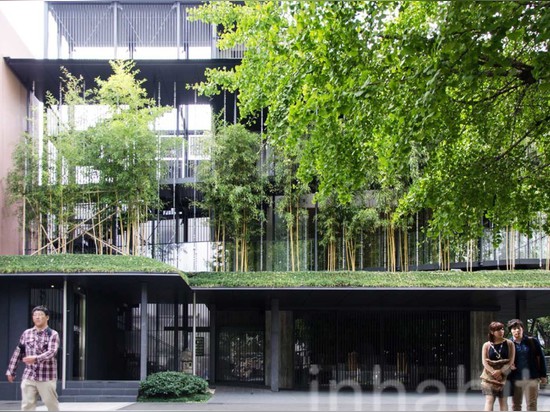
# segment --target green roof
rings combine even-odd
[[[533,269],[508,271],[500,270],[487,270],[471,272],[453,271],[376,272],[372,271],[300,272],[211,272],[185,273],[172,266],[147,257],[76,254],[61,254],[57,255],[40,255],[28,256],[14,255],[0,256],[0,274],[33,273],[131,273],[178,274],[192,287],[203,288],[378,288],[550,288],[550,271]]]
[[[0,274],[33,273],[139,273],[162,274],[179,274],[186,282],[187,279],[184,273],[172,266],[150,258],[138,256],[122,256],[82,254],[57,254],[55,255],[35,255],[31,256],[25,255],[10,255],[0,256]]]
[[[210,288],[295,288],[299,287],[340,288],[350,287],[377,288],[550,288],[550,271],[540,270],[516,270],[512,271],[494,270],[468,272],[450,271],[383,272],[358,271],[318,272],[248,272],[244,273],[214,272],[186,273],[191,287]]]

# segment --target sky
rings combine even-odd
[[[43,18],[44,8],[44,1],[40,0],[0,0],[0,12],[5,15],[8,20],[16,31],[21,39],[27,46],[35,58],[39,58],[43,57],[43,45],[42,36],[44,24]]]

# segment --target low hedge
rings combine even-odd
[[[138,395],[138,401],[203,401],[209,398],[208,384],[206,380],[200,377],[181,372],[168,371],[166,372],[160,372],[149,375],[146,379],[140,383]]]

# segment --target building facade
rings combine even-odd
[[[141,380],[149,373],[166,370],[183,370],[196,373],[214,383],[267,385],[271,389],[325,387],[353,382],[366,390],[394,385],[412,391],[427,381],[439,381],[447,390],[471,389],[480,373],[480,350],[487,324],[494,319],[531,318],[550,314],[548,290],[445,290],[299,289],[263,290],[190,288],[169,277],[143,278],[56,275],[2,276],[0,282],[5,328],[0,349],[0,359],[7,360],[34,304],[48,304],[52,309],[52,327],[67,331],[61,374],[64,380]],[[212,115],[221,112],[225,121],[236,123],[238,112],[235,94],[225,93],[208,100],[185,86],[203,80],[206,67],[233,67],[242,55],[240,48],[222,52],[216,48],[216,27],[186,20],[188,10],[201,3],[188,1],[156,2],[120,1],[45,2],[44,59],[30,59],[15,42],[2,42],[0,113],[13,121],[0,124],[2,146],[7,148],[0,163],[0,200],[7,199],[6,180],[12,152],[24,132],[39,140],[46,134],[55,134],[54,116],[69,116],[61,104],[53,108],[44,105],[47,92],[62,101],[59,79],[61,66],[91,85],[96,77],[106,78],[110,72],[109,59],[134,59],[148,93],[160,105],[173,108],[155,127],[159,135],[179,142],[167,162],[169,167],[159,192],[165,207],[144,225],[141,254],[161,260],[187,272],[211,271],[216,246],[207,211],[200,211],[195,202],[200,195],[189,184],[196,182],[196,165],[205,157],[200,141],[212,129]],[[271,193],[272,203],[265,206],[266,221],[254,244],[251,267],[258,271],[290,270],[289,237],[275,209],[280,193]],[[300,265],[301,270],[325,270],[327,263],[316,225],[318,208],[309,195],[300,202],[305,212],[299,221]],[[17,212],[3,202],[0,206],[0,254],[31,254],[46,246],[32,227],[19,228]],[[411,269],[438,269],[439,263],[438,245],[423,236],[422,227],[428,216],[418,215],[406,236],[411,247],[407,257]],[[548,256],[546,235],[537,232],[531,238],[511,232],[516,266],[543,267]],[[385,231],[361,235],[356,269],[383,269],[387,267]],[[473,267],[506,267],[503,249],[493,249],[490,238],[480,239]],[[84,106],[76,117],[82,116],[82,128],[94,123],[94,108]],[[0,395],[8,400],[18,397],[17,390],[3,383]],[[342,240],[337,269],[348,268]],[[75,253],[91,253],[82,234]],[[461,269],[467,264],[456,257],[453,266]],[[264,125],[260,120],[255,129],[261,134]],[[55,224],[51,224],[49,237],[55,237]],[[0,24],[1,30],[8,30],[8,24]],[[42,112],[47,122],[41,127]]]
[[[213,271],[217,245],[208,212],[196,206],[202,195],[194,189],[198,164],[209,157],[204,152],[204,140],[213,128],[213,117],[220,115],[226,123],[237,123],[238,114],[236,94],[224,92],[211,98],[199,95],[187,86],[204,80],[204,70],[211,67],[234,67],[244,52],[240,47],[224,51],[217,49],[217,28],[201,22],[192,22],[187,19],[190,10],[198,6],[200,2],[185,1],[148,3],[143,1],[103,1],[51,2],[44,5],[44,59],[29,59],[15,51],[4,51],[5,74],[13,80],[15,76],[26,90],[25,106],[16,111],[23,117],[17,130],[9,131],[13,145],[26,130],[38,139],[58,133],[60,121],[69,121],[69,112],[61,94],[60,76],[62,67],[75,76],[82,76],[86,88],[94,87],[97,76],[105,80],[111,73],[109,59],[133,59],[149,96],[160,106],[170,106],[171,110],[156,123],[155,128],[161,139],[175,141],[170,156],[164,159],[168,172],[161,178],[159,192],[164,206],[141,227],[143,244],[139,253],[161,260],[186,271]],[[260,271],[345,269],[369,270],[388,269],[395,260],[397,270],[442,268],[440,242],[427,237],[424,229],[430,217],[429,212],[417,213],[407,230],[394,233],[394,242],[404,247],[389,250],[387,229],[382,226],[362,232],[354,241],[358,245],[352,263],[347,255],[342,225],[338,228],[332,257],[319,229],[320,211],[311,194],[302,197],[293,240],[278,210],[283,194],[275,191],[267,194],[271,199],[263,205],[264,222],[258,221],[249,256],[251,270]],[[535,229],[530,236],[512,231],[500,234],[503,240],[497,248],[493,246],[491,223],[486,221],[486,234],[474,245],[465,245],[450,252],[451,267],[464,268],[469,264],[472,268],[546,267],[549,253],[548,238],[542,230]],[[20,253],[35,253],[45,242],[39,239],[40,231],[28,225],[24,231],[17,229],[13,213],[1,215],[4,227],[10,228],[23,239],[19,241]],[[75,109],[73,114],[82,129],[94,124],[101,115],[101,108],[86,106]],[[47,92],[60,102],[54,107],[43,107]],[[252,129],[261,134],[264,127],[262,113]],[[86,239],[73,240],[80,245],[80,253],[94,253],[85,247]],[[46,229],[49,237],[55,237],[55,221]],[[7,176],[10,162],[3,162],[3,177]],[[0,254],[12,253],[13,249],[0,247]],[[40,113],[45,115],[45,128],[41,128]],[[259,161],[264,161],[269,151],[267,147]],[[121,239],[114,239],[115,246],[119,248]],[[16,106],[6,106],[8,110],[15,110]]]

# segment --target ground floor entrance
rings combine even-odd
[[[525,319],[550,314],[550,290],[497,290],[483,289],[459,290],[297,289],[198,290],[189,288],[179,276],[147,275],[58,275],[5,275],[0,280],[0,302],[1,324],[0,355],[7,363],[22,331],[30,326],[30,310],[37,305],[47,305],[50,310],[50,326],[59,331],[63,342],[58,356],[60,381],[139,381],[158,371],[181,371],[198,375],[208,380],[210,384],[243,385],[278,389],[332,390],[343,385],[349,385],[368,391],[390,388],[407,391],[438,384],[446,390],[462,390],[477,379],[481,371],[481,346],[486,339],[487,325],[494,320],[505,321],[513,317]],[[15,386],[0,382],[0,399],[11,399],[17,396]]]

